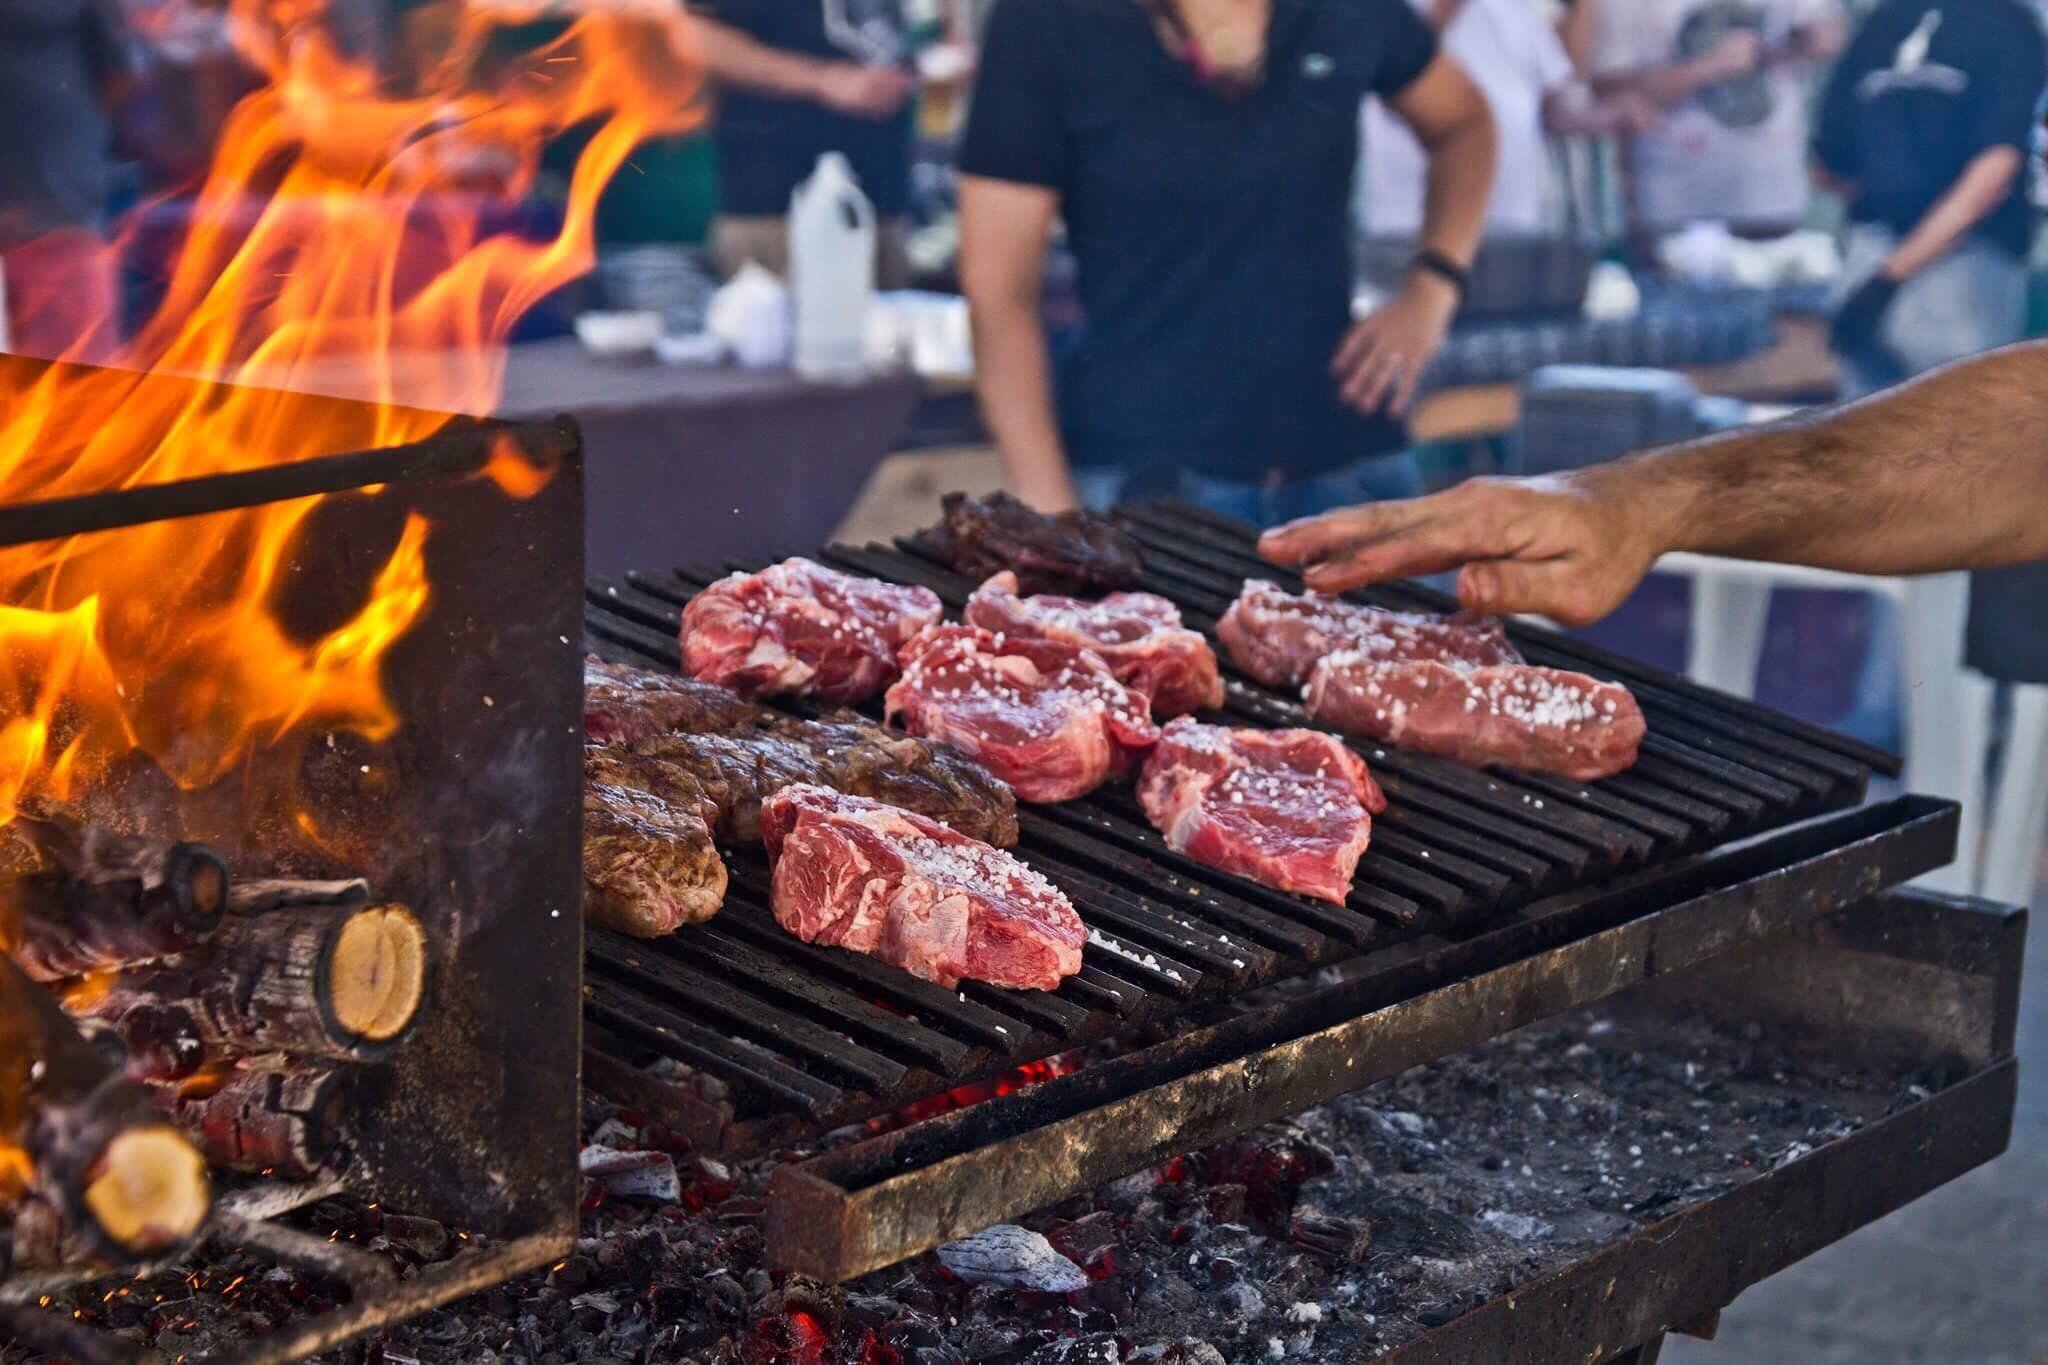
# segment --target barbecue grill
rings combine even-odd
[[[1019,854],[1065,890],[1092,931],[1083,971],[1050,995],[970,985],[948,993],[863,958],[794,942],[769,915],[766,863],[747,851],[732,855],[733,889],[719,918],[656,943],[591,934],[586,993],[586,1064],[594,1081],[656,1111],[700,1142],[736,1154],[778,1147],[955,1090],[998,1097],[906,1127],[875,1121],[872,1136],[777,1172],[768,1213],[770,1254],[785,1267],[843,1280],[1549,1015],[1662,977],[1697,973],[1757,944],[1809,939],[1823,923],[1865,933],[1864,916],[1830,917],[1951,859],[1957,808],[1917,796],[1864,804],[1872,774],[1899,772],[1893,756],[1539,628],[1516,623],[1510,632],[1529,661],[1625,682],[1641,702],[1650,730],[1632,771],[1596,784],[1489,773],[1369,744],[1360,746],[1390,801],[1345,907],[1318,904],[1207,869],[1169,850],[1123,790],[1023,812]],[[1146,551],[1147,588],[1177,602],[1191,626],[1208,634],[1247,576],[1299,581],[1257,559],[1251,529],[1182,504],[1124,507],[1117,517]],[[681,606],[725,570],[694,566],[590,583],[585,624],[594,649],[615,660],[675,670]],[[820,559],[848,571],[932,588],[956,613],[976,585],[903,543],[829,548]],[[1297,702],[1225,666],[1228,720],[1255,727],[1312,725]],[[1403,584],[1360,595],[1395,610],[1446,610],[1442,596]],[[1093,1060],[1081,1068],[1019,1066],[1077,1050]],[[1995,1097],[1983,1122],[2002,1134]],[[1910,921],[1920,901],[1885,912]]]
[[[348,620],[407,528],[423,520],[424,610],[383,660],[383,685],[401,725],[385,740],[341,732],[258,746],[218,783],[183,791],[149,768],[79,794],[86,816],[137,833],[206,843],[236,876],[244,922],[324,914],[293,897],[317,895],[407,906],[427,941],[418,1017],[399,1039],[352,1050],[344,1084],[267,1091],[269,1069],[250,1073],[251,1105],[227,1131],[246,1142],[256,1121],[273,1124],[313,1169],[213,1176],[219,1194],[200,1246],[255,1249],[317,1285],[332,1311],[291,1322],[218,1358],[252,1363],[295,1359],[556,1258],[575,1235],[576,1201],[580,735],[580,438],[572,423],[463,423],[415,444],[0,510],[0,546],[128,536],[180,522],[198,545],[221,532],[221,515],[316,497],[273,589],[275,619],[310,638]],[[0,1333],[75,1361],[131,1360],[135,1348],[81,1320],[34,1311],[39,1298],[106,1276],[109,1301],[142,1265],[6,1266],[10,1229],[0,1226]],[[307,1207],[341,1193],[440,1219],[464,1232],[465,1251],[400,1281],[389,1261],[302,1227]],[[24,391],[38,370],[30,361],[0,360],[0,392]],[[264,990],[332,951],[309,943],[307,958],[263,978]],[[18,1002],[39,989],[10,974],[0,998]],[[39,1027],[58,1033],[74,1027],[50,1006]],[[295,878],[281,897],[251,879]],[[359,430],[371,409],[336,403]],[[162,1001],[171,1010],[200,1006],[190,997]]]

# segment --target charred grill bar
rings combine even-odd
[[[873,1124],[874,1136],[776,1174],[768,1214],[770,1254],[783,1266],[832,1280],[851,1277],[1574,1006],[1662,980],[1698,977],[1734,953],[1856,931],[1842,911],[1953,857],[1955,808],[1916,797],[1863,806],[1872,771],[1897,774],[1895,757],[1540,630],[1510,629],[1529,660],[1626,682],[1650,720],[1642,760],[1627,775],[1594,784],[1480,772],[1423,756],[1360,745],[1390,800],[1346,906],[1321,905],[1214,872],[1168,850],[1125,791],[1021,811],[1020,855],[1066,890],[1092,931],[1083,973],[1049,995],[976,987],[945,993],[857,956],[797,944],[769,914],[765,862],[748,849],[731,853],[732,888],[720,917],[656,943],[592,935],[586,1007],[588,1063],[595,1081],[660,1113],[695,1140],[741,1154],[889,1112],[957,1086],[994,1099],[907,1126]],[[1246,576],[1296,582],[1258,560],[1246,530],[1179,505],[1149,505],[1120,514],[1146,551],[1146,588],[1176,601],[1190,625],[1208,635]],[[681,607],[723,569],[639,573],[590,585],[585,626],[597,651],[622,662],[675,670]],[[976,586],[905,543],[829,550],[819,558],[832,567],[932,589],[956,613]],[[1226,715],[1234,725],[1310,725],[1298,703],[1226,666]],[[986,1083],[1023,1063],[1107,1040],[1090,1066],[1020,1089]],[[1983,1159],[1991,1134],[2002,1134],[1995,1075],[1977,1082],[1988,1115],[1936,1165],[1952,1175]],[[1377,606],[1441,609],[1442,599],[1406,585],[1367,595]],[[1953,929],[1953,916],[1910,899],[1881,903],[1895,927],[1924,912]],[[1807,964],[1825,977],[1845,959],[1824,954]],[[1994,1073],[1998,1048],[1977,1049]],[[2016,958],[1984,974],[2017,973]]]
[[[0,1332],[80,1361],[133,1359],[133,1346],[35,1308],[41,1297],[109,1275],[122,1285],[158,1257],[196,1247],[259,1249],[278,1264],[318,1276],[337,1305],[207,1358],[255,1363],[296,1359],[558,1257],[575,1234],[579,959],[581,447],[572,423],[456,423],[412,445],[0,510],[0,545],[107,536],[188,519],[203,538],[208,515],[311,498],[268,605],[285,637],[321,638],[355,615],[399,545],[417,543],[424,602],[381,657],[377,677],[398,727],[385,739],[341,730],[258,746],[220,781],[182,790],[145,759],[84,784],[64,811],[18,822],[22,846],[0,885],[0,927],[17,930],[0,962],[0,1038],[29,1042],[36,1065],[0,1077],[0,1116],[26,1143],[37,1199],[0,1207],[11,1267],[0,1273]],[[399,1281],[389,1262],[275,1220],[339,1193],[442,1219],[472,1238],[459,1253]],[[218,1197],[185,1228],[130,1228],[135,1200],[105,1197],[130,1157],[150,1162],[160,1185],[181,1167],[137,1141],[158,1133],[179,1145]],[[0,379],[25,389],[38,367],[6,357]],[[337,403],[337,429],[370,430],[357,405]]]

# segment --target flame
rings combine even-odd
[[[240,52],[268,81],[231,113],[158,306],[101,370],[0,363],[0,503],[71,497],[417,440],[440,428],[449,412],[488,413],[498,397],[510,329],[532,305],[591,266],[596,197],[638,141],[688,127],[697,116],[694,37],[686,19],[616,11],[585,16],[557,40],[489,71],[479,55],[494,27],[540,16],[538,4],[470,10],[446,56],[401,96],[379,72],[341,55],[323,34],[317,0],[233,0]],[[297,734],[344,731],[382,740],[398,725],[379,682],[381,659],[428,608],[424,522],[409,521],[355,618],[313,640],[295,639],[276,618],[274,601],[319,498],[0,550],[0,822],[32,796],[65,800],[141,751],[187,790],[218,782],[253,752]],[[541,242],[486,230],[485,214],[531,189],[543,146],[566,129],[599,124],[575,170],[562,232]],[[482,474],[510,497],[532,497],[551,472],[504,448]],[[346,406],[306,394],[342,370],[375,402]],[[39,279],[8,281],[32,313]]]

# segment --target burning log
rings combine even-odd
[[[147,1091],[126,1079],[109,1053],[86,1039],[52,999],[10,961],[0,957],[0,1141],[18,1146],[32,1168],[29,1209],[38,1206],[47,1241],[78,1239],[88,1253],[128,1264],[169,1252],[195,1237],[211,1212],[211,1190],[204,1161],[192,1142],[153,1111]]]
[[[192,1136],[209,1161],[225,1168],[304,1180],[331,1169],[344,1141],[351,1070],[283,1063],[233,1070],[218,1087],[187,1082],[150,1086],[158,1106]]]
[[[51,981],[167,957],[205,941],[221,926],[229,900],[229,877],[221,857],[202,845],[149,840],[65,819],[20,817],[12,825],[15,834],[41,858],[40,868],[0,883],[0,940],[31,980]]]
[[[189,1076],[203,1058],[180,1070],[187,1030],[215,1060],[268,1052],[341,1061],[369,1061],[384,1057],[397,1045],[420,1010],[426,978],[427,940],[419,920],[403,906],[384,905],[352,909],[325,909],[231,918],[205,949],[122,973],[103,994],[76,1007],[79,1012],[115,1025],[130,1047],[131,1074],[143,1079],[174,1080]]]

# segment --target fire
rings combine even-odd
[[[891,1131],[1072,1074],[1085,1063],[1075,1053],[1062,1053],[1016,1067],[989,1080],[951,1089],[912,1102],[897,1111],[868,1120],[866,1128],[871,1136]]]
[[[98,370],[0,360],[0,503],[47,500],[220,474],[425,438],[456,412],[488,413],[499,395],[507,337],[525,311],[592,265],[595,200],[638,141],[684,129],[698,116],[696,66],[687,20],[614,12],[582,18],[561,38],[497,70],[474,59],[494,26],[539,16],[540,4],[472,10],[448,55],[403,95],[323,36],[317,0],[233,0],[237,45],[268,82],[231,114],[157,308]],[[299,736],[346,731],[381,740],[399,724],[380,685],[381,660],[428,608],[425,522],[408,522],[354,618],[306,640],[276,619],[275,596],[320,499],[310,499],[0,550],[0,822],[31,797],[64,801],[144,754],[186,790],[221,781],[256,751]],[[542,147],[568,128],[598,125],[574,173],[563,231],[541,242],[487,230],[486,214],[532,188]],[[484,474],[508,496],[532,496],[549,474],[513,452],[501,450]],[[350,406],[307,395],[341,373],[376,402]],[[7,281],[32,310],[41,280]]]

